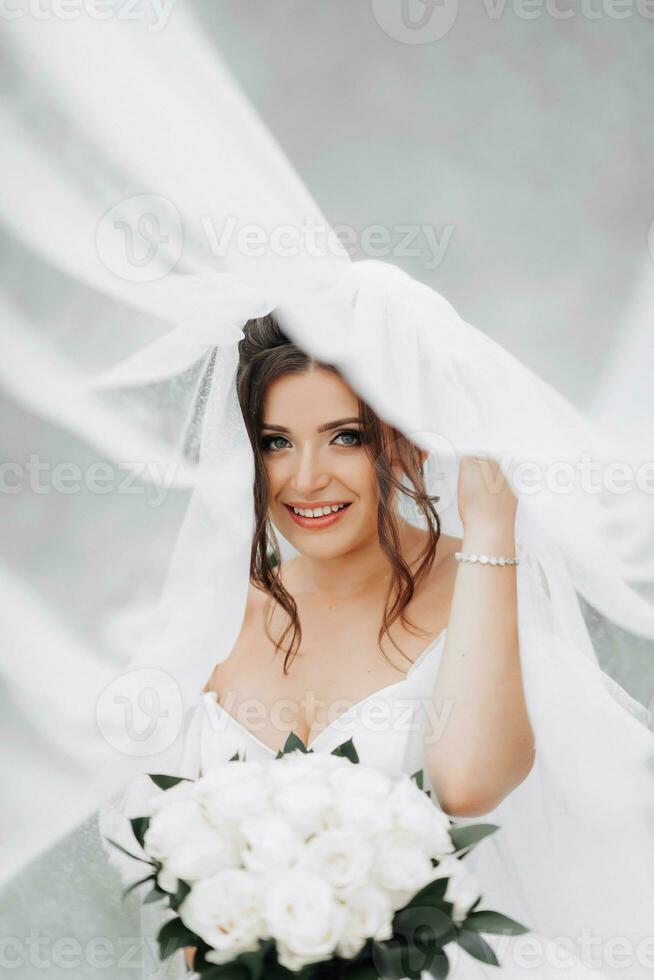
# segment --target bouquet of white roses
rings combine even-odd
[[[243,761],[237,756],[193,782],[166,776],[150,776],[161,792],[153,798],[149,816],[132,819],[132,827],[150,868],[149,875],[129,888],[152,882],[146,901],[166,900],[174,915],[162,926],[158,938],[162,960],[181,947],[195,947],[194,969],[206,980],[257,980],[265,978],[378,977],[419,977],[423,969],[438,979],[446,977],[450,966],[444,946],[455,940],[474,957],[497,966],[497,958],[480,933],[521,934],[527,929],[500,913],[480,909],[477,884],[460,859],[480,840],[497,829],[493,824],[455,827],[422,787],[422,772],[392,780],[374,768],[360,764],[351,739],[329,754],[311,752],[291,733],[282,752],[268,763]]]

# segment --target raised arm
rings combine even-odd
[[[490,811],[527,776],[534,762],[534,739],[525,703],[520,664],[517,618],[516,566],[496,566],[459,561],[443,654],[433,692],[435,711],[443,723],[439,738],[427,732],[424,759],[441,807],[451,815],[477,816]],[[458,489],[459,510],[464,529],[462,551],[466,554],[515,557],[515,520],[517,501],[496,461],[469,456],[462,459]]]

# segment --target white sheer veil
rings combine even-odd
[[[519,497],[517,525],[520,649],[528,708],[536,736],[537,762],[530,776],[492,815],[503,829],[474,856],[489,904],[522,919],[543,936],[577,937],[587,928],[605,944],[619,936],[635,948],[650,935],[654,894],[652,737],[644,708],[603,671],[600,660],[606,632],[625,631],[634,645],[654,640],[654,607],[631,583],[641,580],[607,531],[617,509],[628,519],[627,494],[608,505],[608,489],[589,492],[580,460],[585,453],[603,467],[622,454],[563,398],[476,328],[466,323],[443,297],[386,262],[348,262],[311,197],[186,15],[176,10],[175,31],[153,36],[112,21],[9,23],[4,42],[17,96],[3,118],[8,150],[0,181],[0,204],[4,225],[30,255],[60,271],[75,298],[85,291],[105,302],[106,322],[74,335],[47,336],[49,313],[6,306],[7,318],[43,352],[54,339],[66,354],[50,360],[46,379],[25,374],[19,348],[12,347],[2,385],[9,399],[114,459],[173,460],[176,500],[186,508],[159,603],[136,631],[117,630],[119,656],[101,657],[91,631],[78,654],[89,667],[82,720],[68,718],[63,694],[40,719],[29,713],[30,736],[46,742],[53,721],[74,736],[63,757],[86,757],[85,774],[103,764],[85,806],[104,805],[104,827],[118,835],[125,816],[143,801],[144,772],[175,771],[189,713],[214,664],[229,655],[243,618],[253,526],[252,455],[234,389],[240,331],[246,319],[274,309],[293,340],[313,357],[334,363],[373,409],[430,453],[426,468],[428,491],[439,495],[443,531],[457,535],[461,530],[455,495],[459,459],[469,451],[498,458]],[[133,227],[143,214],[142,187],[148,187],[147,213],[166,223],[171,203],[180,227],[165,225],[169,240],[157,259],[157,274],[127,276],[112,248],[111,227]],[[197,229],[200,216],[220,230],[234,215],[237,227],[261,228],[266,247],[255,257],[233,242],[218,259],[205,256]],[[49,139],[47,127],[30,126],[23,112],[31,100],[43,96],[71,130],[70,156],[45,169],[40,156]],[[272,246],[278,229],[305,229],[309,223],[324,229],[321,249],[310,249],[302,231],[292,250]],[[71,806],[52,833],[44,825],[20,852],[24,862],[82,815]],[[14,182],[29,174],[43,221],[32,222]],[[21,758],[36,801],[46,799],[37,762],[27,754]],[[2,666],[8,685],[20,694],[28,690],[29,680],[8,657]],[[127,724],[126,706],[156,721],[145,737]],[[28,644],[35,670],[52,679],[52,666],[34,643]],[[131,327],[104,344],[103,333],[119,312]],[[88,159],[102,161],[94,187],[80,182]],[[43,643],[51,628],[48,617],[33,614]],[[154,580],[162,578],[169,555],[158,553]],[[25,812],[24,804],[11,813],[14,832]],[[645,977],[648,969],[636,961],[630,977]],[[15,636],[25,641],[25,627],[17,616]],[[146,533],[153,544],[159,528],[154,520]],[[72,795],[83,777],[73,774],[68,790]],[[119,201],[113,222],[101,223]],[[16,390],[14,367],[26,385]],[[121,73],[110,68],[120,53]]]

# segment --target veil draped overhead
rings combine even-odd
[[[10,657],[3,660],[4,677],[24,724],[18,737],[46,744],[56,721],[61,753],[72,762],[68,794],[95,768],[103,767],[84,806],[102,805],[104,826],[118,836],[125,817],[143,801],[144,772],[175,771],[183,740],[185,719],[215,663],[227,657],[240,630],[245,606],[253,528],[253,458],[235,391],[238,343],[246,319],[274,310],[293,341],[315,358],[335,364],[374,410],[429,453],[425,470],[428,493],[436,494],[444,532],[462,533],[455,492],[461,456],[472,452],[497,458],[518,496],[516,528],[520,651],[528,710],[536,738],[536,764],[527,778],[492,814],[502,830],[474,853],[487,901],[547,937],[578,937],[587,928],[605,944],[619,936],[635,948],[652,933],[654,810],[653,738],[646,711],[601,666],[602,643],[609,631],[624,635],[624,657],[636,645],[654,641],[654,605],[630,584],[641,579],[608,531],[620,503],[588,488],[580,461],[585,453],[603,467],[621,455],[571,404],[455,311],[445,298],[386,262],[350,262],[301,182],[185,12],[176,8],[167,31],[149,34],[146,23],[126,26],[118,20],[17,21],[7,24],[3,43],[15,95],[3,112],[7,151],[0,179],[0,212],[16,258],[55,278],[49,309],[39,308],[27,288],[5,304],[7,321],[48,360],[47,378],[24,374],[24,346],[10,352],[0,382],[15,412],[43,419],[45,443],[65,432],[110,460],[172,460],[171,508],[148,519],[140,540],[151,559],[144,569],[154,583],[166,579],[160,600],[127,621],[105,603],[115,645],[108,655],[105,634],[88,627],[74,653],[88,667],[80,693],[85,711],[68,717],[69,691],[58,692],[53,665],[16,617],[14,637],[55,692],[43,716],[30,711],[29,678]],[[10,812],[9,838],[20,839],[23,862],[80,818],[79,807],[62,814],[53,831],[41,825],[37,841],[18,837],[25,799]],[[126,260],[118,246],[142,228],[158,231],[151,265]],[[23,753],[20,765],[35,802],[47,799],[35,753]],[[154,691],[157,723],[145,737],[126,725],[125,704],[146,719]],[[234,231],[224,249],[207,249],[202,233],[229,228]],[[41,221],[32,221],[16,178],[28,178]],[[48,613],[35,611],[31,623],[43,644],[51,627]],[[55,146],[46,120],[55,118],[69,136],[64,146]],[[158,533],[180,528],[172,553],[157,546]],[[73,528],[90,519],[74,501],[68,516]],[[126,560],[109,534],[104,561]],[[258,228],[259,252],[243,245],[250,228]],[[110,516],[123,514],[130,501],[109,499]],[[323,229],[320,249],[306,238],[308,227]],[[633,978],[649,975],[634,953]],[[47,605],[47,591],[35,577],[30,583]],[[625,975],[602,960],[605,974]],[[81,573],[98,575],[88,559]],[[12,367],[26,380],[19,391]],[[72,764],[85,757],[79,776]]]

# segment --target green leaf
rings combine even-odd
[[[240,961],[240,958],[224,964],[211,964],[208,969],[203,970],[198,973],[203,980],[250,980],[250,974],[246,965]]]
[[[243,953],[238,957],[238,961],[243,963],[246,967],[251,980],[261,980],[264,968],[264,957],[267,950],[265,946],[261,946],[258,950],[253,952]]]
[[[426,905],[430,906],[439,907],[443,900],[447,888],[448,878],[439,878],[430,882],[419,891],[411,900],[406,907],[408,908],[415,905],[422,906]]]
[[[152,866],[153,867],[155,866],[153,861],[141,856],[135,855],[113,839],[106,837],[107,842],[116,848],[125,855],[133,859]]]
[[[213,968],[214,964],[209,963],[205,958],[206,954],[211,951],[211,947],[201,939],[195,947],[195,951],[193,959],[193,971],[203,975],[208,970]]]
[[[456,938],[456,927],[449,914],[441,908],[430,904],[415,905],[413,904],[397,912],[393,920],[393,928],[394,938],[403,941],[409,947],[414,947],[423,953],[432,955],[439,949]]]
[[[276,754],[276,759],[280,758],[284,755],[296,750],[306,753],[308,752],[307,746],[304,743],[292,730],[288,736],[282,749]]]
[[[123,899],[140,885],[144,883],[155,879],[155,875],[151,874],[146,877],[140,880],[134,882],[123,891]]]
[[[348,758],[353,763],[359,763],[359,757],[354,745],[353,739],[351,738],[340,745],[331,752],[332,755]]]
[[[183,777],[179,777],[162,774],[148,774],[150,779],[154,782],[157,787],[162,790],[167,790],[175,786],[182,781],[191,781]]]
[[[464,922],[465,928],[478,932],[484,932],[492,934],[509,935],[521,935],[530,931],[529,928],[501,913],[489,910],[482,910],[469,913]]]
[[[178,911],[179,906],[191,890],[189,885],[182,880],[179,879],[177,891],[170,899],[170,906],[174,911]]]
[[[174,918],[165,923],[159,931],[157,937],[160,959],[165,960],[177,950],[189,946],[198,946],[198,937],[189,929],[184,924],[180,918]]]
[[[456,940],[463,949],[476,959],[487,964],[498,966],[500,965],[493,950],[487,942],[477,933],[473,931],[469,931],[462,927],[458,929]]]
[[[381,942],[375,941],[372,945],[372,955],[373,963],[380,977],[386,980],[403,980],[408,977],[412,980],[419,980],[421,970],[412,970],[407,964],[407,950],[406,943],[392,939]]]
[[[424,790],[424,774],[422,768],[412,774],[411,779],[415,782],[419,789]]]
[[[435,956],[426,972],[436,980],[445,980],[449,974],[450,965],[448,957],[444,951],[440,951]]]
[[[348,961],[345,960],[341,966],[341,975],[344,980],[379,980],[379,973],[370,959],[358,963],[354,962],[350,966]]]
[[[279,964],[277,956],[277,952],[275,943],[273,939],[269,939],[260,944],[260,948],[264,962],[265,976],[266,980],[299,980],[304,980],[310,970],[316,968],[312,966],[297,972],[291,972]]]
[[[149,825],[150,819],[149,817],[137,817],[130,819],[130,822],[134,835],[141,847],[144,847],[144,837]]]
[[[143,900],[143,904],[151,904],[164,898],[168,898],[170,896],[164,890],[159,887],[155,885],[151,891],[147,894]]]
[[[456,852],[473,847],[486,837],[492,834],[500,828],[496,825],[490,824],[475,824],[451,827],[449,833]]]

